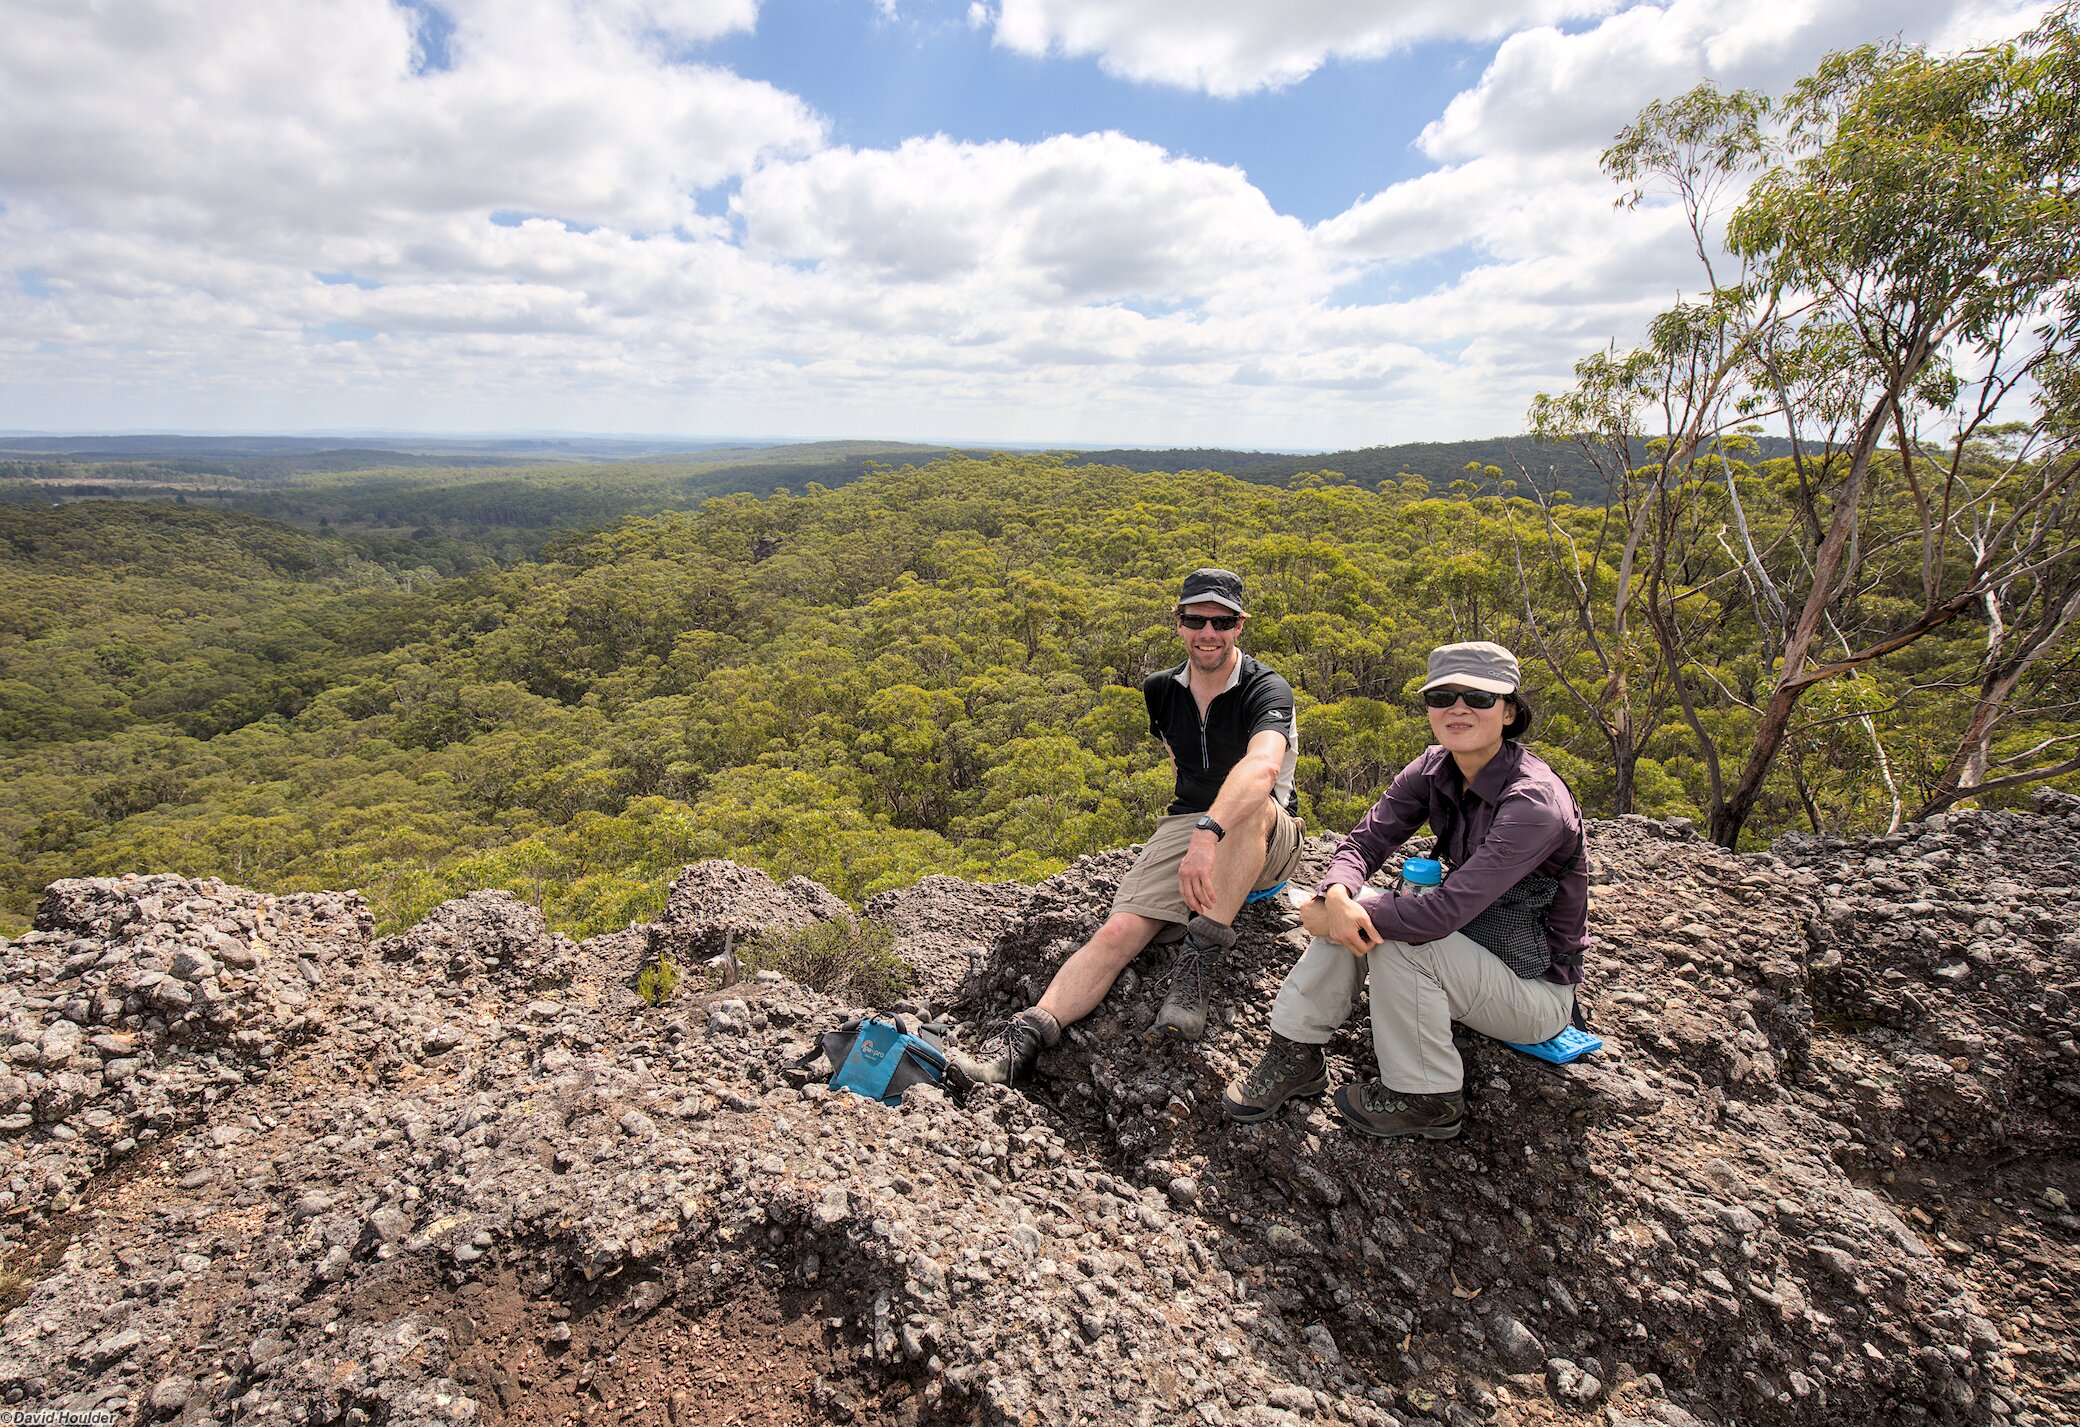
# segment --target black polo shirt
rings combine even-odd
[[[1150,675],[1142,685],[1152,732],[1170,747],[1176,767],[1175,799],[1167,811],[1172,814],[1207,812],[1230,772],[1245,754],[1250,740],[1258,731],[1275,730],[1285,738],[1286,750],[1272,797],[1297,816],[1297,799],[1294,789],[1297,742],[1294,692],[1284,677],[1249,656],[1239,654],[1228,686],[1211,701],[1203,724],[1188,681],[1188,662]]]

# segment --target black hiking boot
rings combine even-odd
[[[1322,1047],[1295,1042],[1273,1033],[1269,1049],[1250,1072],[1227,1088],[1222,1107],[1227,1118],[1242,1123],[1253,1123],[1270,1117],[1290,1098],[1322,1095],[1328,1084]]]
[[[1055,1045],[1061,1038],[1061,1027],[1053,1015],[1038,1007],[1032,1007],[1015,1015],[986,1041],[979,1057],[970,1057],[958,1051],[949,1052],[948,1065],[958,1076],[973,1084],[1009,1084],[1031,1070],[1041,1050]]]
[[[1231,926],[1195,915],[1186,926],[1186,935],[1173,953],[1167,995],[1150,1034],[1195,1042],[1203,1037],[1213,991],[1223,954],[1234,945],[1236,934]]]
[[[1347,1126],[1363,1134],[1381,1139],[1411,1136],[1440,1140],[1454,1138],[1460,1133],[1464,1122],[1464,1099],[1462,1091],[1437,1094],[1405,1094],[1391,1090],[1375,1079],[1360,1085],[1347,1085],[1337,1092],[1333,1103]]]

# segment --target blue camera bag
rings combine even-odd
[[[900,1104],[904,1090],[915,1084],[941,1084],[947,1063],[935,1026],[924,1026],[914,1033],[900,1024],[870,1018],[851,1020],[822,1037],[822,1050],[834,1068],[830,1086],[893,1105]]]

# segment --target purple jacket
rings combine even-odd
[[[1558,893],[1547,915],[1549,951],[1569,962],[1549,967],[1543,979],[1568,986],[1582,982],[1579,956],[1587,948],[1587,858],[1584,854],[1563,877],[1560,869],[1583,847],[1580,811],[1562,780],[1547,764],[1515,742],[1507,742],[1467,787],[1449,751],[1434,744],[1404,768],[1340,846],[1318,888],[1322,893],[1339,884],[1365,906],[1375,927],[1385,938],[1412,943],[1434,940],[1463,927],[1528,874],[1561,878]],[[1365,881],[1426,821],[1434,831],[1452,828],[1451,847],[1439,846],[1438,855],[1454,868],[1441,887],[1417,896],[1365,888]]]

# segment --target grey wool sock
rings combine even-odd
[[[1020,1013],[1017,1019],[1031,1027],[1039,1036],[1043,1047],[1050,1048],[1058,1044],[1062,1036],[1062,1028],[1055,1016],[1035,1005]]]

